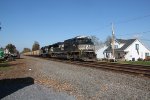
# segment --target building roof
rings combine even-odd
[[[115,40],[119,43],[123,43],[124,45],[120,48],[114,50],[116,51],[123,51],[133,43],[136,39],[127,39],[129,40],[121,39],[117,39]],[[112,51],[112,49],[110,45],[105,51]]]

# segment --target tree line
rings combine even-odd
[[[16,46],[10,43],[11,44],[7,44],[5,48],[1,47],[0,49],[6,50],[7,48],[8,52],[6,53],[12,53],[10,54],[19,53],[19,52],[16,48]]]
[[[35,41],[32,46],[32,50],[29,48],[24,48],[22,52],[23,53],[24,53],[32,51],[39,50],[40,49],[40,45],[39,42]]]
[[[16,48],[16,46],[10,43],[11,44],[7,44],[5,48],[1,47],[0,49],[7,50],[7,53],[12,53],[10,54],[19,53],[19,52]],[[40,46],[38,42],[36,41],[35,41],[32,47],[32,50],[33,51],[41,49],[40,48]],[[22,53],[29,52],[31,51],[31,49],[29,48],[24,48],[22,52]]]

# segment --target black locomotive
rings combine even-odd
[[[45,46],[40,49],[41,50],[37,52],[39,53],[36,53],[36,55],[39,55],[43,57],[51,57],[56,58],[69,59],[76,60],[91,61],[95,61],[96,59],[95,48],[94,44],[90,38],[86,36],[77,36],[77,37],[70,39],[66,40],[63,42],[59,42],[52,45]],[[29,55],[34,55],[35,53],[29,53]],[[27,53],[24,55],[28,55]]]

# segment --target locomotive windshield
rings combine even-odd
[[[79,38],[75,41],[79,44],[86,44],[93,45],[93,41],[92,43],[91,39],[87,38]]]

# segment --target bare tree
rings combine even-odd
[[[29,48],[24,48],[22,52],[23,53],[30,52],[32,50]]]
[[[99,40],[99,38],[93,35],[91,36],[90,37],[95,46],[95,51],[96,51],[103,47],[104,43],[103,42]]]
[[[39,50],[40,48],[40,46],[38,42],[36,41],[35,41],[32,47],[32,51]]]
[[[110,36],[109,35],[106,39],[105,44],[108,46],[110,46],[112,41],[112,37]]]

